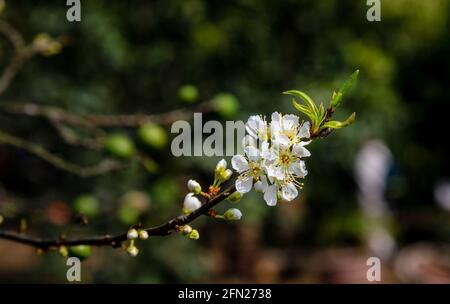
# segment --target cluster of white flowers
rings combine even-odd
[[[243,141],[243,147],[244,155],[234,155],[231,161],[232,166],[239,174],[236,183],[236,190],[243,194],[248,192],[254,187],[255,191],[264,193],[264,199],[270,207],[276,205],[280,197],[289,202],[298,196],[298,188],[302,188],[299,180],[307,175],[305,163],[302,159],[311,155],[305,146],[310,143],[310,122],[300,124],[298,115],[283,115],[276,112],[272,114],[270,124],[260,115],[251,116],[246,123],[246,135]]]

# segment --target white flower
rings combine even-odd
[[[257,192],[264,193],[264,199],[269,206],[274,206],[280,198],[290,202],[298,196],[298,188],[301,188],[301,184],[298,180],[307,176],[307,171],[303,158],[312,155],[305,147],[310,141],[310,123],[306,122],[300,125],[298,116],[289,114],[285,115],[276,112],[271,115],[270,125],[261,115],[250,116],[246,124],[247,134],[243,140],[244,155],[234,155],[231,161],[233,169],[239,173],[235,186],[239,193],[248,193],[254,187]]]
[[[252,137],[256,139],[258,139],[262,142],[264,141],[268,141],[270,138],[270,128],[269,128],[267,123],[263,117],[259,115],[252,115],[248,120],[246,124],[246,130],[248,134]]]
[[[270,149],[270,153],[265,160],[265,164],[267,169],[267,173],[270,178],[275,178],[280,181],[284,181],[288,183],[296,180],[296,178],[304,178],[307,174],[304,161],[300,158],[305,157],[310,155],[309,151],[305,149],[301,143],[291,148],[283,145],[275,145]]]
[[[127,239],[132,240],[138,238],[138,231],[135,229],[134,228],[130,229],[127,233]]]
[[[233,156],[232,161],[232,167],[240,174],[236,181],[236,187],[237,191],[243,194],[249,192],[253,185],[254,180],[258,182],[264,177],[266,173],[263,164],[263,160],[261,156],[261,152],[257,148],[253,146],[248,146],[244,148],[245,156],[241,155],[237,155]],[[260,190],[264,192],[264,186],[266,186],[266,183],[260,183]],[[262,146],[267,146],[268,144],[266,141]]]
[[[183,207],[185,208],[183,208],[186,213],[190,213],[200,208],[201,207],[201,203],[199,199],[193,195],[195,194],[191,192],[185,196]]]
[[[196,194],[199,194],[202,190],[201,185],[196,181],[191,179],[191,180],[188,181],[187,186],[190,191]]]
[[[241,220],[242,214],[240,210],[235,208],[230,208],[232,209],[228,209],[224,214],[224,218],[229,221]]]
[[[272,120],[270,125],[271,129],[271,137],[272,141],[284,146],[288,146],[298,144],[302,139],[310,138],[309,128],[310,130],[310,123],[306,122],[300,126],[298,116],[290,114],[286,115],[283,115],[277,112],[272,114]]]

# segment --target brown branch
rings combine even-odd
[[[11,145],[29,152],[39,157],[57,168],[82,177],[89,177],[102,175],[111,171],[116,170],[123,166],[119,163],[111,159],[106,159],[95,165],[87,167],[83,167],[65,160],[50,152],[41,146],[33,143],[30,143],[22,139],[6,133],[0,130],[0,143]]]
[[[10,231],[0,231],[0,239],[5,239],[31,246],[45,250],[54,249],[63,246],[90,245],[97,246],[111,246],[115,248],[120,247],[123,242],[127,240],[127,232],[113,236],[109,235],[97,236],[87,238],[73,239],[64,239],[64,238],[49,240],[34,237]],[[236,191],[235,187],[233,182],[233,185],[215,197],[209,200],[198,209],[188,215],[181,215],[174,218],[163,224],[145,229],[148,232],[149,236],[165,236],[169,235],[179,227],[190,223],[200,216],[203,215],[207,215],[209,210],[221,202],[227,199],[230,195]]]
[[[25,62],[29,59],[38,51],[31,47],[26,46],[25,42],[21,34],[10,25],[4,21],[0,20],[0,31],[10,42],[14,48],[14,50],[10,60],[0,77],[0,95],[3,94],[10,85],[12,81]]]
[[[162,125],[169,125],[175,121],[180,120],[185,120],[189,119],[193,112],[200,112],[204,113],[213,111],[214,108],[211,102],[207,101],[199,104],[193,109],[178,109],[164,113],[156,114],[130,114],[108,115],[86,114],[80,114],[74,113],[55,107],[29,103],[23,103],[11,102],[0,104],[0,110],[4,112],[12,114],[25,115],[33,117],[42,117],[57,123],[62,123],[74,126],[91,127],[138,127],[143,124],[151,122]]]

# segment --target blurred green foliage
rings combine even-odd
[[[139,257],[131,258],[120,250],[94,248],[90,259],[84,262],[83,282],[137,282],[141,283],[219,281],[229,277],[251,281],[255,279],[244,267],[221,269],[230,261],[245,260],[249,244],[264,252],[266,247],[287,250],[309,249],[364,244],[364,220],[357,206],[356,187],[352,172],[354,156],[365,141],[372,138],[383,139],[393,152],[399,174],[388,185],[387,194],[398,221],[398,229],[391,229],[402,244],[418,240],[449,241],[450,222],[433,203],[432,188],[437,180],[450,175],[449,150],[442,142],[446,140],[450,70],[450,0],[399,0],[382,2],[382,22],[367,22],[365,1],[248,0],[214,1],[199,0],[131,1],[90,0],[82,2],[82,22],[66,22],[66,7],[62,1],[41,1],[9,0],[2,16],[21,31],[29,42],[39,33],[66,36],[69,42],[58,56],[36,57],[26,65],[0,101],[21,100],[56,106],[78,113],[159,113],[186,106],[182,102],[215,99],[221,115],[209,114],[210,119],[245,119],[251,114],[277,111],[295,113],[289,97],[279,94],[289,89],[301,89],[317,101],[326,103],[354,69],[360,69],[359,83],[347,93],[336,119],[343,120],[355,111],[358,115],[355,125],[311,145],[312,157],[307,160],[308,174],[300,201],[274,208],[266,207],[260,195],[246,195],[239,204],[225,202],[218,210],[239,207],[243,213],[243,219],[235,223],[220,223],[203,217],[192,224],[201,234],[200,241],[191,241],[178,235],[141,242]],[[26,201],[26,205],[5,201],[0,202],[0,209],[4,215],[18,218],[25,214],[43,214],[53,200],[71,202],[81,194],[89,193],[99,199],[101,216],[92,219],[87,227],[75,228],[69,233],[83,235],[121,232],[137,220],[148,226],[158,224],[179,213],[188,178],[195,178],[205,185],[211,182],[215,159],[171,156],[169,145],[156,143],[158,149],[146,151],[158,167],[150,173],[132,160],[132,165],[121,171],[94,178],[83,179],[60,172],[28,154],[1,147],[0,166],[0,187]],[[23,117],[1,117],[0,127],[45,146],[73,162],[89,164],[105,156],[100,153],[65,145],[47,122]],[[41,281],[64,282],[66,266],[63,258],[52,253],[43,256],[33,268],[14,273],[0,273],[0,281]],[[56,237],[61,229],[44,219],[29,222],[40,235]],[[0,67],[4,68],[9,45],[2,39],[0,43]],[[141,203],[130,203],[125,196],[131,191],[139,191]],[[133,154],[135,146],[119,144],[123,157]],[[408,219],[411,213],[430,214],[419,223]],[[85,209],[85,203],[77,203],[69,208]],[[244,236],[258,241],[245,242]],[[147,133],[139,135],[146,141]]]

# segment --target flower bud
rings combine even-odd
[[[240,210],[235,208],[232,208],[228,210],[224,213],[224,218],[229,221],[241,220],[242,214]]]
[[[189,190],[195,194],[199,194],[202,190],[201,185],[196,181],[191,179],[191,180],[188,181],[187,186]]]
[[[134,246],[130,246],[127,248],[127,252],[129,255],[134,257],[138,255],[139,251],[140,250],[136,247]]]
[[[217,164],[215,168],[215,172],[216,174],[220,174],[224,171],[226,170],[227,164],[226,160],[225,159],[221,159]]]
[[[220,173],[219,178],[221,182],[225,182],[225,181],[229,180],[232,175],[232,171],[229,169],[227,169],[225,170]]]
[[[127,232],[127,239],[132,240],[133,240],[139,237],[138,232],[136,229],[133,228],[131,229]]]
[[[189,235],[192,231],[193,230],[191,226],[189,225],[184,225],[181,229],[181,233],[184,235]]]
[[[200,236],[198,230],[194,229],[188,234],[188,237],[193,240],[198,240]]]
[[[58,252],[62,255],[60,256],[67,257],[68,257],[69,253],[68,248],[65,246],[60,246],[58,251],[60,251]]]
[[[199,199],[193,195],[195,194],[191,192],[187,194],[184,200],[183,209],[184,212],[189,214],[190,213],[200,208],[201,207],[201,203]]]
[[[228,200],[234,203],[236,203],[240,202],[241,198],[242,198],[243,194],[237,191],[235,192],[228,197]]]
[[[138,233],[139,239],[143,240],[147,240],[149,237],[148,232],[145,230],[140,230]]]
[[[254,190],[259,193],[263,193],[264,191],[264,183],[263,185],[262,181],[257,181],[254,185]]]

